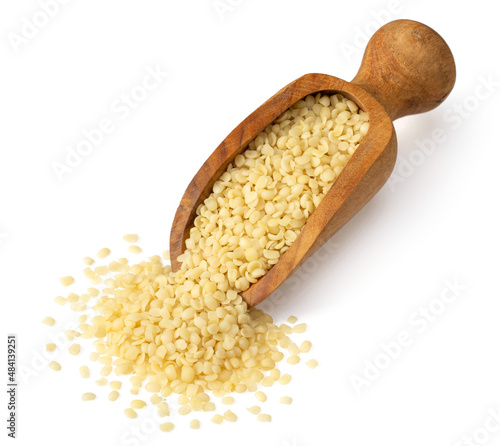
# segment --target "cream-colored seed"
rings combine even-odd
[[[99,266],[94,269],[95,273],[101,276],[106,275],[108,272],[108,267],[106,266]]]
[[[230,405],[234,404],[235,401],[233,397],[229,396],[225,397],[224,396],[221,400],[222,403],[226,405]]]
[[[101,356],[98,362],[101,364],[110,366],[109,365],[112,363],[113,359],[111,356]]]
[[[137,418],[137,414],[135,410],[132,408],[128,408],[124,410],[125,416],[132,419]],[[160,427],[161,429],[161,424]]]
[[[318,366],[318,361],[314,359],[312,359],[308,361],[307,360],[306,364],[310,369],[314,368]]]
[[[286,324],[282,324],[280,327],[280,331],[281,331],[285,334],[291,334],[292,332],[292,327],[291,327]]]
[[[104,367],[103,367],[100,372],[101,376],[106,377],[104,376],[109,376],[109,375],[112,371],[112,366],[108,365]]]
[[[120,390],[122,386],[122,382],[118,381],[111,381],[109,384],[112,389],[116,390]]]
[[[294,343],[292,343],[288,346],[288,350],[289,352],[292,356],[294,355],[298,355],[300,354],[300,350],[298,346]]]
[[[267,397],[266,394],[260,391],[259,391],[255,393],[255,396],[259,402],[263,402],[267,401]]]
[[[99,386],[106,386],[108,382],[109,381],[105,378],[101,378],[97,380],[96,379],[96,384]]]
[[[272,376],[267,376],[262,380],[261,384],[266,387],[272,387],[275,381]]]
[[[110,250],[107,248],[101,248],[97,253],[97,257],[101,259],[106,257],[110,254]]]
[[[193,381],[195,376],[195,373],[192,367],[187,366],[183,366],[182,368],[181,375],[181,380],[186,383],[189,383]]]
[[[79,370],[80,372],[81,377],[86,379],[89,378],[90,374],[90,372],[88,366],[81,366]]]
[[[186,405],[181,406],[178,411],[179,414],[182,415],[186,415],[190,413],[192,409],[191,406],[190,406],[186,404]]]
[[[128,247],[128,251],[132,253],[137,254],[142,252],[142,250],[139,246],[135,245],[131,245]]]
[[[46,350],[50,352],[51,352],[55,351],[57,347],[56,344],[52,343],[48,343],[47,345],[46,343]]]
[[[279,382],[281,385],[285,385],[289,383],[290,382],[292,377],[288,374],[284,374],[279,380]]]
[[[294,334],[295,333],[304,333],[306,330],[307,326],[305,323],[301,323],[294,326],[292,330]]]
[[[76,355],[75,356],[79,354],[80,352],[80,345],[78,344],[73,344],[68,348],[68,352],[72,355]]]
[[[54,361],[53,361],[49,363],[49,367],[53,370],[55,371],[59,371],[61,370],[61,366],[58,362]]]
[[[246,409],[251,413],[251,414],[256,415],[260,413],[261,409],[259,406],[252,406]]]
[[[57,303],[55,304],[61,305],[61,306],[66,304],[67,300],[67,299],[62,296],[55,296],[57,297],[53,300]]]
[[[168,422],[160,425],[160,430],[164,432],[170,432],[174,429],[175,425],[173,423],[169,422]]]
[[[262,414],[262,413],[257,415],[257,420],[260,422],[271,422],[272,420],[272,419],[271,415],[267,414]]]
[[[51,317],[48,316],[43,319],[42,323],[49,326],[54,326],[55,324],[55,319]]]
[[[190,421],[190,428],[193,429],[199,429],[200,427],[200,421],[198,419],[194,419]]]
[[[162,402],[163,400],[163,399],[160,395],[154,394],[150,397],[150,399],[151,403],[155,405],[156,405]]]
[[[71,304],[76,303],[78,302],[80,298],[77,294],[73,293],[69,293],[67,297],[67,302]]]
[[[96,395],[94,393],[88,392],[89,393],[84,393],[81,398],[84,401],[89,401],[94,400],[96,399]]]
[[[150,383],[146,384],[145,388],[148,392],[152,392],[152,393],[161,391],[161,386],[159,383],[153,382],[148,382]]]
[[[159,404],[158,402],[157,409],[158,415],[161,417],[169,416],[170,415],[170,411],[169,406],[167,402],[160,402]]]
[[[113,390],[109,393],[108,398],[111,401],[115,401],[117,400],[119,396],[119,392],[117,390]]]
[[[207,412],[216,410],[216,407],[214,403],[212,402],[205,402],[204,404],[203,402],[202,409],[203,411]]]
[[[131,402],[131,407],[134,409],[141,409],[145,407],[146,407],[147,403],[146,402],[142,400],[136,399]]]
[[[71,276],[66,276],[61,278],[60,277],[60,281],[62,285],[66,287],[72,285],[75,281],[75,279]]]
[[[291,324],[295,324],[297,321],[298,320],[296,316],[291,315],[291,316],[288,317],[287,322]]]
[[[309,352],[312,346],[311,342],[306,340],[307,341],[303,341],[300,347],[300,352],[305,353]]]
[[[66,330],[65,333],[65,338],[70,341],[74,340],[78,333],[74,330]]]
[[[293,400],[291,397],[285,396],[280,398],[280,403],[283,404],[289,405],[292,404]]]
[[[83,311],[87,308],[86,307],[85,303],[81,302],[77,302],[79,303],[70,304],[72,305],[70,307],[72,311],[79,312]]]
[[[88,303],[90,301],[91,297],[89,294],[82,294],[80,297],[81,302],[86,303]]]
[[[224,414],[224,419],[230,422],[236,422],[238,418],[236,414],[230,410],[227,410]]]
[[[212,422],[216,424],[220,424],[224,421],[224,417],[222,415],[218,414],[215,414],[211,419]]]
[[[139,238],[137,234],[127,234],[123,236],[123,240],[124,240],[129,243],[135,243],[137,242]]]
[[[299,363],[300,361],[300,357],[296,355],[293,355],[287,359],[287,363],[294,365]]]
[[[88,266],[91,266],[94,262],[94,260],[93,259],[89,257],[85,257],[83,260],[83,263]]]

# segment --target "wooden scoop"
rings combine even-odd
[[[197,208],[211,192],[214,183],[238,154],[245,150],[248,144],[273,121],[296,102],[308,95],[340,93],[353,101],[369,115],[369,131],[346,165],[334,184],[310,217],[297,238],[274,266],[252,286],[241,294],[250,307],[258,304],[278,288],[293,271],[319,248],[369,201],[388,179],[393,169],[397,153],[397,141],[392,121],[403,116],[429,111],[442,103],[452,90],[456,75],[454,59],[448,46],[438,33],[425,25],[411,20],[396,20],[382,27],[372,36],[366,48],[360,69],[351,83],[326,74],[306,74],[284,87],[250,115],[229,134],[204,163],[187,188],[176,213],[171,231],[170,246],[173,270],[177,271],[181,265],[176,259],[185,251],[185,241],[189,236]]]

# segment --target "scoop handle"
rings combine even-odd
[[[450,49],[441,36],[427,25],[411,20],[395,20],[381,27],[371,38],[365,51],[359,71],[351,82],[362,88],[381,103],[392,120],[408,115],[422,113],[433,109],[442,103],[451,91],[455,83],[456,71],[454,59]]]

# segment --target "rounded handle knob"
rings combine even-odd
[[[412,20],[396,20],[381,27],[371,38],[365,51],[359,71],[351,82],[365,90],[383,105],[392,120],[408,115],[429,111],[441,104],[451,91],[455,83],[456,71],[454,59],[450,49],[441,36],[428,26]]]

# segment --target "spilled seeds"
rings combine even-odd
[[[275,325],[271,316],[256,308],[248,308],[239,293],[263,276],[292,244],[309,218],[337,178],[368,130],[368,116],[351,101],[339,95],[318,95],[299,101],[254,139],[243,153],[237,156],[213,187],[212,193],[197,209],[194,225],[186,242],[186,251],[178,258],[182,263],[180,270],[174,273],[169,264],[169,251],[132,264],[124,257],[96,266],[92,257],[84,257],[84,274],[90,284],[83,293],[56,297],[56,302],[80,314],[78,329],[66,333],[66,339],[80,338],[68,348],[72,355],[79,356],[83,342],[93,347],[90,359],[101,365],[97,385],[110,386],[109,401],[118,400],[122,379],[130,381],[132,396],[144,391],[150,392],[150,404],[155,406],[160,417],[172,417],[168,401],[177,396],[178,415],[215,411],[217,407],[213,400],[220,397],[223,405],[235,404],[234,394],[252,392],[261,404],[268,398],[261,388],[288,384],[292,376],[280,372],[279,365],[287,356],[286,363],[293,365],[301,363],[301,355],[310,352],[311,343],[304,339],[299,347],[291,338],[306,332],[307,325],[291,315],[287,320],[288,324]],[[135,418],[149,404],[141,399],[134,399],[124,411],[127,418]],[[227,409],[211,417],[214,423],[236,422],[239,414]],[[123,236],[132,254],[142,254],[136,233]],[[271,422],[271,415],[262,413],[258,405],[247,409],[260,422]],[[107,259],[111,253],[107,247],[96,252],[97,259]],[[79,369],[82,378],[90,378],[89,368],[85,364]],[[160,424],[160,430],[169,432],[175,428],[172,422]],[[61,277],[62,286],[73,285],[74,277]],[[199,419],[191,418],[190,427],[197,430],[200,426]],[[94,393],[85,393],[81,398],[87,402],[96,398]],[[310,358],[306,363],[309,368],[316,367],[317,361]],[[282,396],[281,403],[292,404],[292,397]],[[56,361],[49,365],[54,371],[62,370]],[[51,326],[56,322],[48,316],[43,322]]]

